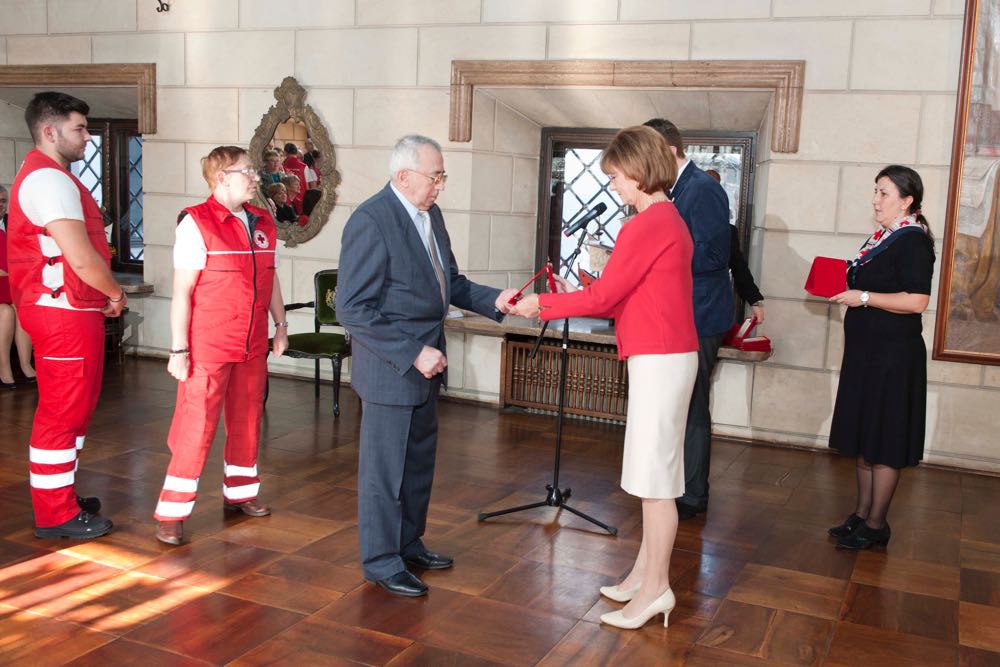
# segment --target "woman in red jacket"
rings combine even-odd
[[[162,542],[175,545],[183,541],[183,521],[191,516],[202,471],[224,406],[226,436],[223,477],[223,507],[252,516],[270,515],[270,508],[257,500],[260,482],[256,464],[267,369],[269,312],[275,323],[273,351],[279,357],[287,347],[287,324],[276,268],[276,225],[267,211],[246,204],[257,194],[258,175],[243,148],[220,145],[202,160],[203,176],[213,192],[204,203],[184,209],[179,215],[174,250],[174,277],[171,310],[172,348],[169,352],[168,372],[179,381],[175,413],[167,440],[172,456],[154,515],[159,525],[155,536]]]
[[[642,498],[643,538],[633,569],[619,585],[601,588],[602,594],[617,601],[630,601],[622,610],[603,614],[602,622],[624,628],[638,628],[657,614],[664,613],[664,626],[675,601],[668,578],[670,556],[676,534],[678,518],[674,499],[684,493],[683,441],[686,416],[696,374],[698,342],[694,323],[691,267],[693,243],[685,224],[665,194],[676,178],[676,163],[665,140],[652,128],[641,126],[622,129],[606,148],[600,164],[623,203],[634,206],[639,213],[622,228],[610,259],[600,279],[581,291],[526,296],[514,309],[514,314],[548,320],[577,316],[614,317],[619,357],[628,361],[629,398],[621,484],[624,491]]]

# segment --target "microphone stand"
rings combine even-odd
[[[491,512],[478,514],[478,520],[483,521],[490,518],[546,506],[565,509],[575,515],[600,527],[612,535],[617,535],[617,528],[609,526],[594,518],[570,506],[566,502],[571,496],[571,488],[560,489],[559,482],[562,436],[564,417],[568,362],[569,332],[569,318],[563,320],[562,340],[560,356],[560,371],[558,391],[558,405],[556,425],[556,446],[554,459],[553,482],[545,486],[547,493],[545,500]],[[529,358],[534,359],[545,333],[548,322],[545,322]]]

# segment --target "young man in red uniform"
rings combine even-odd
[[[23,326],[34,342],[39,395],[29,450],[30,483],[37,537],[87,539],[106,534],[112,527],[111,520],[93,515],[101,509],[98,498],[79,498],[74,489],[79,450],[83,447],[86,430],[99,396],[103,369],[104,317],[119,317],[127,301],[123,290],[111,274],[109,252],[102,213],[87,188],[67,170],[70,163],[82,159],[90,136],[87,130],[88,105],[75,97],[55,92],[37,93],[26,109],[25,118],[36,147],[27,154],[12,186],[8,228],[9,271],[14,299]]]
[[[224,455],[223,506],[251,516],[267,516],[271,509],[257,500],[260,483],[256,464],[267,369],[269,312],[276,325],[272,351],[279,357],[287,347],[287,323],[276,268],[276,225],[267,211],[246,204],[256,195],[259,177],[243,148],[221,145],[202,160],[203,175],[213,193],[204,203],[184,209],[179,216],[174,249],[174,278],[171,311],[172,346],[167,369],[179,382],[175,414],[167,440],[172,456],[154,515],[158,522],[157,539],[173,546],[183,542],[183,523],[193,512],[199,481],[223,407],[226,436]]]

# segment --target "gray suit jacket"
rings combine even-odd
[[[434,381],[426,379],[412,365],[425,344],[446,353],[443,322],[448,310],[441,301],[438,284],[427,252],[413,222],[387,183],[385,188],[358,207],[347,222],[342,238],[336,301],[338,319],[352,336],[351,385],[364,401],[392,405],[419,405],[426,401]],[[474,283],[459,273],[440,209],[436,204],[428,212],[445,267],[447,297],[450,304],[499,320],[504,317],[493,306],[500,290]]]

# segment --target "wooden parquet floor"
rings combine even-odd
[[[351,665],[866,665],[1000,665],[1000,479],[922,467],[905,473],[890,518],[894,534],[886,552],[837,552],[824,532],[852,509],[854,463],[827,454],[718,441],[713,445],[711,506],[707,515],[681,525],[670,570],[678,604],[666,629],[652,622],[638,632],[601,627],[598,615],[619,605],[600,598],[598,586],[615,582],[630,565],[640,538],[640,503],[617,488],[623,428],[571,420],[566,429],[561,482],[572,489],[574,506],[620,528],[615,539],[566,512],[545,508],[479,523],[476,512],[541,500],[550,476],[555,432],[553,418],[443,402],[438,465],[426,543],[457,558],[454,569],[423,573],[432,593],[422,599],[395,599],[363,581],[357,560],[356,481],[359,402],[347,389],[340,420],[332,420],[328,385],[317,403],[310,382],[274,379],[265,419],[261,461],[263,496],[276,510],[267,519],[227,515],[221,509],[221,435],[203,477],[197,510],[187,525],[190,543],[174,549],[155,542],[152,513],[168,459],[165,443],[176,388],[159,361],[129,359],[122,368],[110,368],[78,473],[78,490],[100,496],[117,527],[110,536],[89,542],[46,541],[33,538],[25,458],[36,394],[22,389],[0,396],[0,663],[31,665]]]

